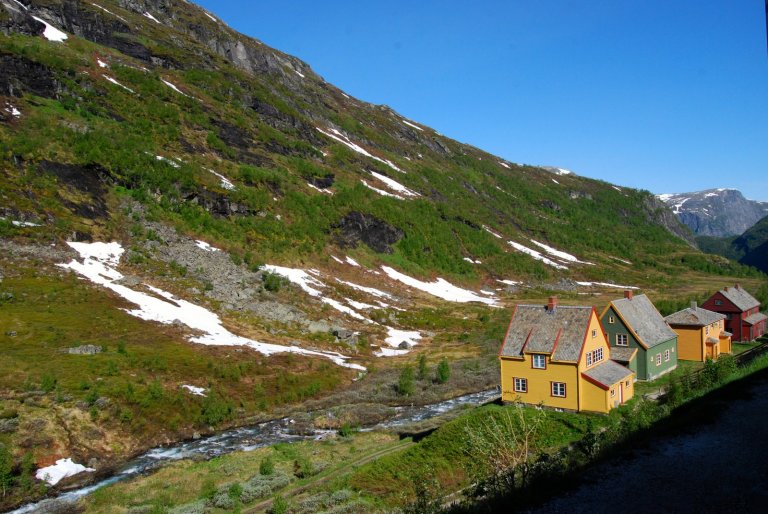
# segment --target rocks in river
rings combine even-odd
[[[68,348],[67,353],[75,355],[94,355],[102,352],[103,350],[102,346],[90,345],[80,345],[82,346]]]

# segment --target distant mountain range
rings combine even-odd
[[[659,199],[670,206],[681,222],[688,226],[698,236],[728,237],[740,235],[768,214],[768,202],[763,202],[746,199],[740,191],[734,189],[720,188],[694,192],[657,195]]]
[[[768,216],[766,216],[739,236],[724,238],[705,236],[697,237],[697,243],[703,251],[724,256],[746,265],[752,266],[768,273]]]

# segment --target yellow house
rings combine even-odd
[[[707,359],[717,360],[721,353],[731,353],[731,333],[725,331],[724,321],[727,316],[698,307],[696,302],[692,302],[690,307],[669,315],[665,319],[670,326],[678,335],[678,359],[704,362]]]
[[[577,411],[606,412],[633,397],[634,372],[610,359],[610,350],[597,313],[593,307],[559,306],[556,297],[551,297],[547,305],[516,305],[499,353],[501,373],[502,401],[515,401]]]

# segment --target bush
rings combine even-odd
[[[398,383],[396,387],[398,394],[405,396],[409,396],[413,394],[415,390],[413,370],[410,366],[405,366],[401,372]]]
[[[227,490],[223,490],[216,493],[211,501],[212,505],[218,508],[227,510],[231,509],[235,506],[236,502],[233,498],[231,498]]]
[[[198,501],[174,507],[168,510],[168,514],[205,514],[207,507],[207,500],[198,500]]]
[[[417,376],[419,380],[423,380],[427,377],[428,371],[426,356],[425,354],[420,354],[418,358],[418,369]]]
[[[280,275],[273,273],[265,272],[262,277],[263,284],[265,289],[270,292],[275,292],[279,291],[284,284],[285,280]]]
[[[269,485],[261,483],[256,484],[248,482],[243,487],[240,499],[243,503],[250,503],[258,499],[263,498],[272,493],[272,489]]]
[[[269,514],[286,514],[289,510],[290,507],[288,501],[280,495],[276,495],[274,499],[272,506],[268,511]]]
[[[261,475],[268,476],[273,474],[275,469],[274,463],[270,456],[266,456],[260,463],[259,468],[259,472]]]
[[[446,383],[450,377],[451,370],[448,362],[445,358],[440,361],[438,365],[436,375],[436,381],[441,384]]]

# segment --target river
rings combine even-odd
[[[293,421],[290,417],[249,426],[232,429],[210,436],[166,446],[156,447],[127,462],[111,476],[91,485],[62,493],[54,498],[49,498],[37,503],[28,504],[9,513],[20,514],[45,510],[47,506],[64,502],[74,502],[100,488],[153,471],[169,462],[201,456],[211,458],[237,451],[247,451],[282,442],[292,442],[323,438],[335,431],[317,430],[309,434],[296,434],[292,429]],[[395,413],[389,420],[364,428],[369,430],[382,429],[390,429],[435,417],[465,406],[474,406],[486,403],[499,395],[497,388],[457,397],[437,403],[420,406],[403,406],[395,408]]]

